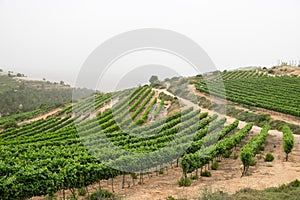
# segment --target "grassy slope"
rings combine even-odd
[[[4,93],[5,92],[10,90],[15,89],[18,87],[17,81],[16,81],[10,77],[2,75],[0,75],[0,94]]]

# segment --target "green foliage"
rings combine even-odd
[[[124,163],[134,171],[142,171],[164,165],[178,158],[178,152],[187,148],[194,139],[194,147],[200,144],[205,148],[190,149],[190,154],[184,155],[180,161],[186,173],[190,173],[208,163],[214,158],[219,157],[225,152],[241,142],[251,129],[254,124],[249,124],[238,132],[227,137],[236,127],[238,122],[224,127],[225,119],[215,120],[219,117],[215,115],[208,117],[206,113],[202,113],[198,110],[186,109],[181,112],[156,121],[148,125],[125,130],[120,128],[118,123],[126,125],[132,123],[128,112],[128,102],[132,112],[136,112],[143,103],[152,93],[150,87],[139,87],[132,96],[123,95],[113,107],[91,119],[81,115],[90,108],[103,105],[112,96],[108,95],[98,95],[78,102],[72,107],[68,106],[60,112],[60,116],[53,116],[25,124],[18,128],[9,128],[0,132],[0,144],[1,148],[0,159],[0,171],[1,175],[0,184],[0,199],[28,199],[34,196],[41,196],[49,194],[53,194],[59,190],[65,190],[84,187],[97,183],[101,180],[111,179],[122,174],[122,172],[109,167],[113,165],[122,167]],[[147,159],[128,155],[128,152],[147,153]],[[117,152],[108,146],[108,142],[126,151]],[[81,128],[75,127],[74,121],[79,121]],[[157,151],[164,148],[164,157]],[[95,155],[101,159],[101,163],[95,159]],[[85,144],[89,146],[91,151],[87,151]],[[184,185],[188,185],[189,180],[185,180]],[[171,140],[175,145],[169,145]],[[96,99],[96,106],[92,103]],[[135,100],[132,100],[133,95]]]
[[[180,163],[184,174],[189,173],[195,170],[204,166],[204,165],[209,163],[212,159],[222,155],[227,151],[231,149],[242,141],[242,139],[246,137],[251,129],[252,129],[253,123],[249,123],[235,134],[228,138],[223,138],[221,133],[217,134],[211,134],[198,141],[192,144],[190,148],[188,149],[186,154],[181,158]],[[215,145],[209,145],[209,144],[217,142]],[[229,131],[226,127],[222,130],[227,129],[227,133]],[[235,128],[235,125],[230,127]],[[204,145],[202,144],[208,144],[208,146]]]
[[[178,185],[181,187],[187,187],[191,185],[191,180],[190,179],[186,177],[185,179],[185,177],[181,177],[179,181],[178,180]]]
[[[159,96],[158,98],[162,100],[163,99],[166,101],[173,101],[174,99],[172,96],[168,95],[163,92],[161,92],[160,91]]]
[[[140,125],[146,122],[148,118],[148,115],[153,108],[153,107],[156,103],[157,99],[156,97],[145,110],[142,116],[142,117],[135,121],[136,122],[132,125]],[[145,102],[143,102],[143,103],[140,108],[141,108],[140,110],[144,109],[144,106],[149,102],[152,97],[153,95],[151,94],[150,96],[151,98],[147,98]],[[136,110],[139,111],[139,109]]]
[[[270,153],[267,153],[265,157],[265,162],[272,162],[274,160],[274,156]]]
[[[218,162],[214,162],[211,167],[212,170],[217,170],[218,168]]]
[[[258,163],[255,161],[255,159],[252,158],[249,163],[249,166],[254,166]]]
[[[159,82],[158,76],[154,75],[152,75],[149,80],[149,81],[152,87],[153,85],[154,87],[158,85],[159,85],[160,81]]]
[[[90,199],[90,200],[94,200],[109,199],[116,199],[115,195],[112,193],[106,190],[97,190],[95,193],[91,194]]]
[[[283,132],[283,143],[284,151],[286,154],[286,161],[288,161],[288,155],[292,150],[294,146],[294,136],[289,127],[288,126],[284,126],[282,130]]]
[[[169,196],[165,199],[168,200],[176,200],[174,197],[170,196]]]
[[[138,175],[135,173],[131,173],[132,180],[133,179],[137,179]]]
[[[78,189],[78,195],[80,196],[84,196],[88,193],[87,192],[85,187],[82,187]]]
[[[264,124],[269,124],[271,127],[271,129],[277,130],[281,131],[283,126],[286,125],[288,125],[292,131],[293,132],[296,134],[300,134],[300,126],[295,124],[291,124],[284,121],[276,120],[271,119],[270,115],[268,114],[254,113],[235,108],[235,105],[227,105],[226,110],[226,114],[229,116],[231,116],[239,120],[247,122],[252,122],[256,125],[263,128]],[[205,100],[205,97],[201,97],[204,98]],[[204,106],[203,103],[202,106]]]
[[[0,113],[5,116],[11,115],[13,114],[27,112],[39,109],[41,105],[55,106],[63,104],[72,100],[73,88],[65,86],[59,85],[55,85],[51,83],[46,83],[42,81],[24,81],[26,80],[17,81],[10,77],[0,75]],[[85,89],[77,89],[77,93],[81,94],[85,97],[93,91]]]
[[[264,143],[265,145],[267,135],[270,128],[270,127],[267,123],[262,129],[259,135],[256,136],[252,138],[250,142],[241,149],[240,157],[244,167],[243,175],[245,175],[246,174],[249,167],[249,166],[253,166],[257,164],[253,158],[259,151],[259,150]]]
[[[163,174],[164,173],[163,169],[161,169],[157,172],[160,174]]]
[[[230,195],[222,191],[212,192],[213,191],[206,188],[203,189],[203,190],[197,199],[200,200],[258,200],[256,199],[265,200],[280,200],[284,199],[289,200],[294,200],[299,199],[300,185],[300,181],[296,180],[288,184],[284,184],[278,187],[274,187],[268,188],[264,190],[256,190],[248,188],[243,189],[238,191],[234,194]],[[174,198],[169,199],[173,200]]]
[[[270,123],[270,127],[271,125],[272,129],[276,129],[277,130],[282,131],[283,127],[287,125],[294,134],[300,134],[300,126],[295,124],[291,124],[283,121],[277,120],[271,120]]]
[[[156,118],[160,113],[164,107],[164,104],[165,100],[166,99],[162,98],[158,107],[155,109],[154,114],[154,118]]]
[[[201,175],[203,177],[211,177],[211,172],[207,170],[206,170],[202,172]]]
[[[193,180],[197,180],[199,178],[198,175],[194,175],[190,178]]]
[[[39,109],[27,112],[24,112],[8,116],[0,118],[0,127],[1,127],[5,128],[4,124],[8,123],[7,127],[6,125],[6,128],[14,124],[8,125],[12,122],[17,122],[32,118],[38,115],[48,111],[54,108],[55,107],[48,106],[44,106],[40,108]],[[17,126],[13,126],[11,127],[15,127]]]
[[[8,76],[0,75],[0,94],[1,94],[7,91],[13,91],[13,90],[18,88],[18,84],[16,80]]]
[[[208,188],[204,188],[204,189],[200,197],[199,196],[199,200],[222,200],[227,199],[225,198],[229,195],[228,194],[221,192],[214,192],[214,193],[210,190]]]
[[[223,157],[226,158],[230,158],[231,154],[232,154],[232,150],[228,150],[224,152]]]
[[[230,79],[223,81],[220,79],[214,79],[206,81],[200,79],[196,85],[196,89],[202,92],[205,92],[215,96],[250,106],[265,108],[265,109],[272,110],[287,114],[296,116],[300,116],[299,98],[299,94],[300,78],[296,77],[290,77],[286,76],[274,77],[263,76],[263,77],[232,79]],[[226,93],[217,86],[220,84],[224,84]]]
[[[3,127],[4,129],[11,128],[17,128],[18,127],[17,122],[13,119],[10,120],[4,123]]]

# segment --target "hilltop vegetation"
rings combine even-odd
[[[11,115],[13,114],[27,112],[35,110],[45,106],[57,107],[65,104],[71,102],[73,89],[70,86],[64,85],[62,81],[60,84],[56,83],[52,83],[48,81],[32,81],[17,79],[13,77],[6,75],[0,75],[0,115],[5,116]],[[82,93],[88,94],[88,91],[82,90]]]

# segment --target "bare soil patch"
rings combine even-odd
[[[275,72],[272,74],[283,76],[298,76],[299,78],[300,74],[300,69],[299,67],[285,66],[277,66],[272,68],[272,70]]]

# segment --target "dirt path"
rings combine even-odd
[[[28,123],[42,119],[46,119],[47,117],[55,114],[64,108],[59,107],[61,108],[57,108],[53,110],[51,110],[51,111],[38,116],[27,120],[21,121],[23,122],[18,123],[19,126],[24,124],[27,123]]]
[[[102,113],[108,109],[112,108],[118,101],[118,99],[113,99],[108,103],[106,103],[103,107],[99,108],[98,109],[93,111],[90,115],[88,119],[91,119],[96,117],[98,115],[96,114]]]

